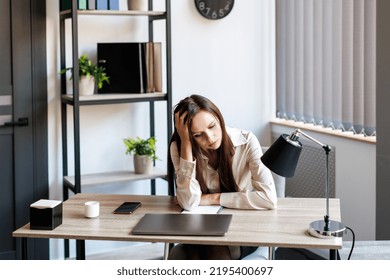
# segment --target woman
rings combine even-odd
[[[247,131],[225,127],[224,120],[218,108],[208,99],[199,95],[192,95],[178,102],[175,108],[174,113],[175,130],[170,147],[170,153],[176,176],[176,193],[177,201],[183,209],[191,210],[200,205],[221,205],[228,208],[247,209],[259,209],[263,210],[276,208],[277,197],[273,179],[271,173],[260,161],[262,153],[260,145],[253,133]],[[236,259],[244,257],[248,248],[220,246],[190,245],[180,245],[173,248],[170,254],[170,259]]]

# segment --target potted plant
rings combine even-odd
[[[132,138],[131,137],[123,139],[123,141],[126,147],[126,154],[134,154],[134,168],[136,174],[146,174],[151,172],[154,160],[158,159],[156,155],[156,140],[154,136],[153,136],[145,140],[140,137]]]
[[[106,75],[104,67],[93,64],[86,54],[84,54],[78,59],[79,67],[79,91],[80,95],[92,95],[94,92],[95,83],[99,89],[103,88],[103,82],[109,83],[109,77]],[[73,66],[60,70],[60,74],[63,74],[70,70],[72,74],[70,78],[71,80],[73,76]]]

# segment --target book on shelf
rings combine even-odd
[[[119,10],[123,10],[127,11],[128,9],[128,0],[119,0]]]
[[[96,9],[99,10],[108,10],[108,0],[96,0]]]
[[[60,11],[70,10],[72,5],[71,0],[60,0]]]
[[[158,92],[162,92],[162,74],[161,47],[161,43],[157,42],[147,42],[146,45],[146,59],[147,65],[146,63],[147,71],[146,70],[147,80],[146,78],[147,85],[146,92],[149,93]]]
[[[70,10],[72,6],[72,0],[60,0],[60,11]],[[82,10],[86,10],[87,8],[87,1],[89,0],[78,0],[77,3],[77,9]]]
[[[104,67],[106,73],[110,80],[109,84],[104,85],[104,87],[97,92],[102,93],[150,93],[162,91],[161,54],[161,43],[149,42],[132,42],[130,43],[98,43],[97,51],[98,65]]]
[[[108,9],[111,10],[119,10],[119,0],[108,0]]]
[[[86,10],[87,8],[87,0],[79,0],[77,1],[78,3],[78,9],[81,10]]]
[[[146,74],[147,76],[147,88],[146,92],[149,93],[158,92],[162,92],[162,48],[160,42],[148,42],[146,47],[150,50],[147,56],[146,55],[146,60],[149,66]]]
[[[153,74],[154,92],[162,92],[162,45],[160,42],[156,42],[154,43],[153,44]]]
[[[95,10],[96,8],[96,0],[88,0],[88,9],[91,10]]]

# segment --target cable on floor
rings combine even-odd
[[[355,234],[353,230],[349,227],[346,226],[346,229],[350,230],[352,234],[352,243],[351,247],[347,260],[351,260],[350,259],[352,255],[355,243]],[[337,251],[337,259],[340,260],[341,260],[340,255],[338,249]]]

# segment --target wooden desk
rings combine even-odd
[[[181,211],[180,207],[174,204],[174,198],[169,196],[149,196],[127,195],[97,194],[88,194],[80,193],[63,203],[63,224],[53,230],[30,230],[29,223],[13,232],[13,237],[22,238],[25,243],[26,238],[52,238],[86,240],[100,240],[125,241],[175,243],[228,245],[253,246],[304,248],[317,248],[333,250],[342,249],[342,238],[323,239],[310,236],[307,231],[309,224],[313,221],[322,219],[325,209],[325,199],[313,198],[279,198],[277,209],[264,211],[250,210],[223,209],[221,213],[230,213],[234,215],[227,235],[222,237],[174,236],[131,235],[131,231],[145,213],[177,213]],[[130,215],[113,214],[113,210],[125,201],[141,201],[143,205]],[[100,201],[100,217],[93,219],[84,218],[84,202],[92,200]],[[330,199],[330,215],[333,220],[341,221],[340,214],[340,204],[338,199]]]

